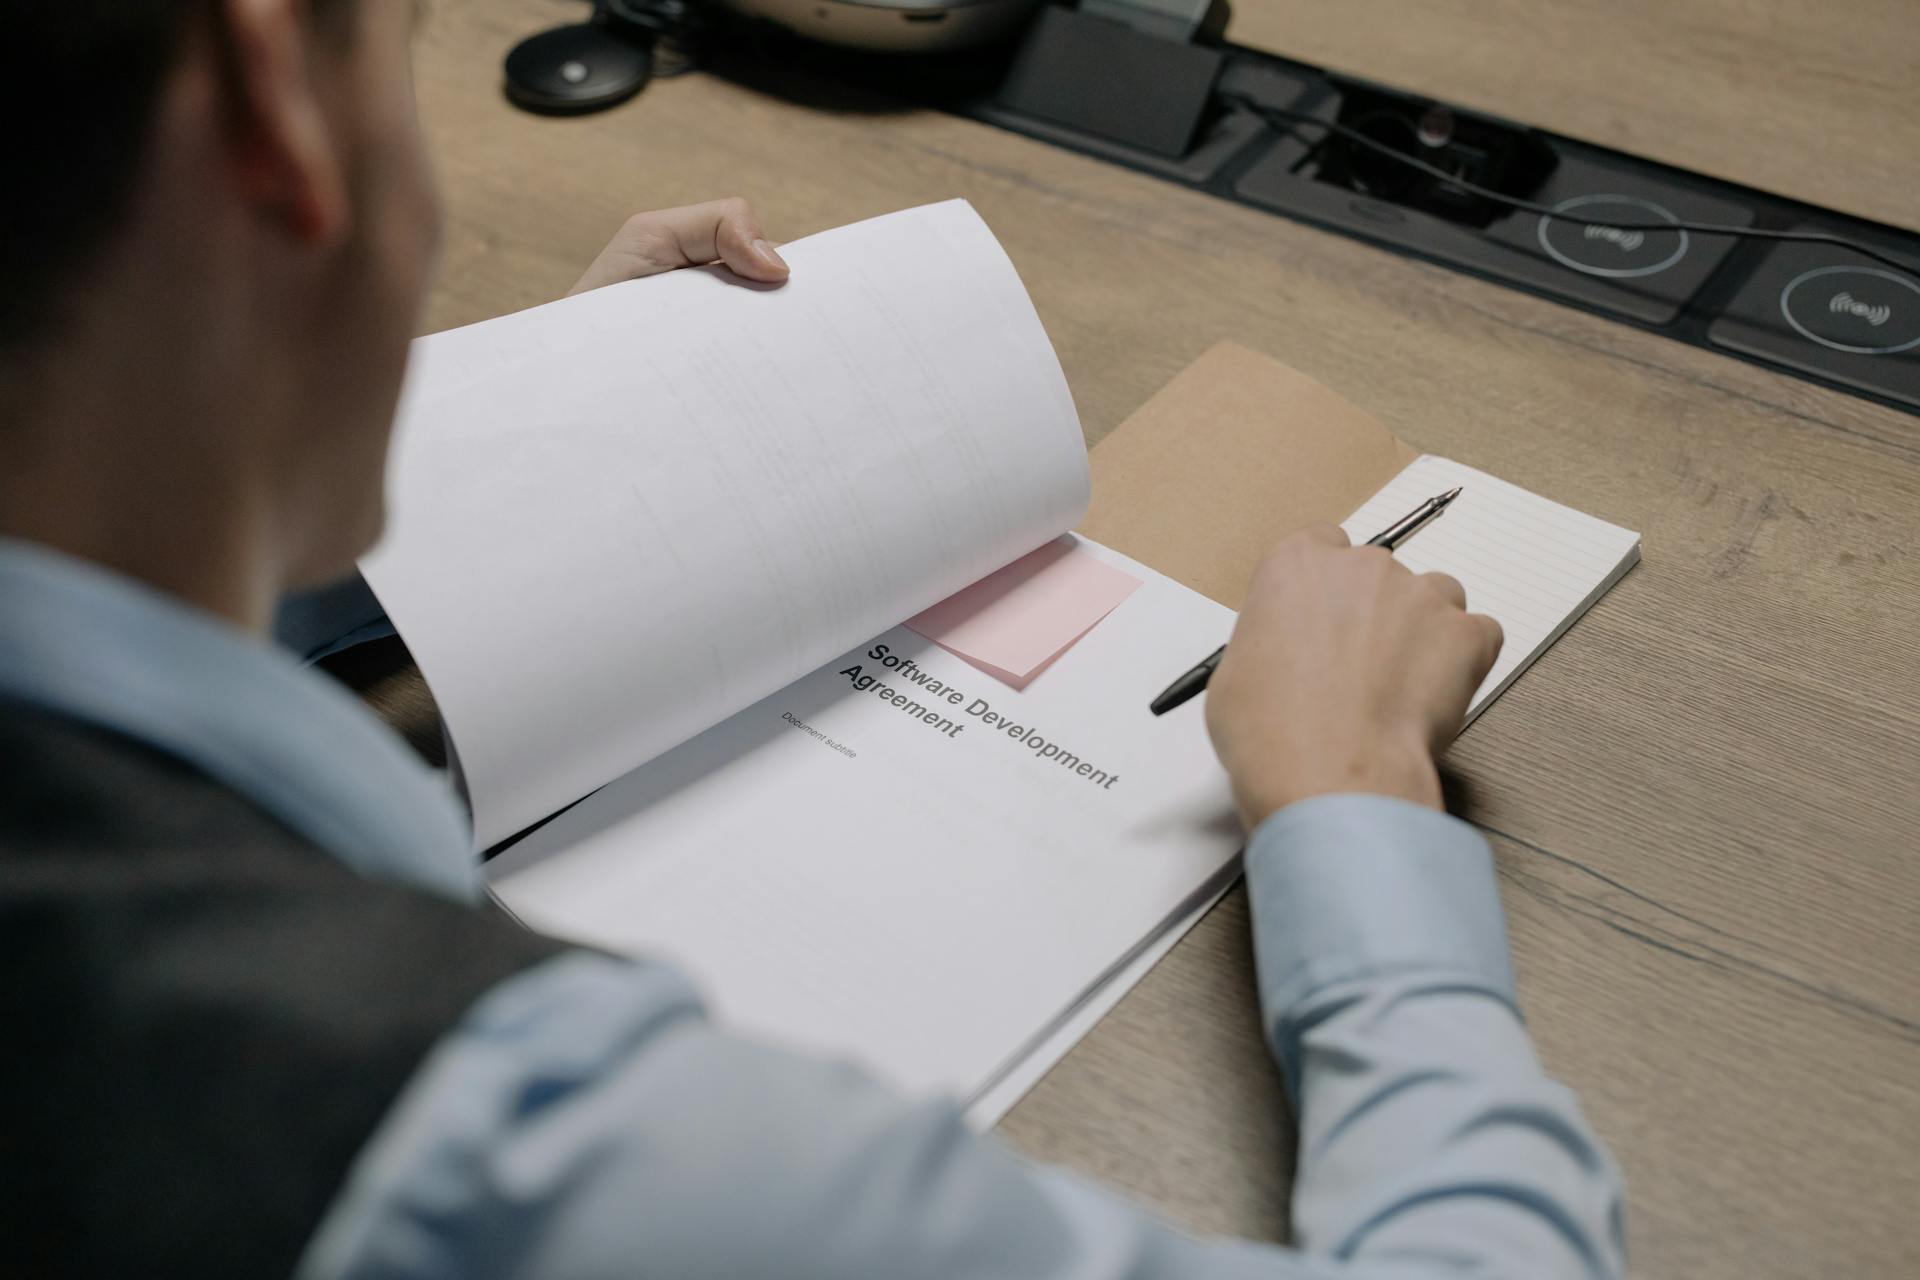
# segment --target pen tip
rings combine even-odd
[[[1455,487],[1455,488],[1440,496],[1439,502],[1443,505],[1450,503],[1457,498],[1462,491],[1462,487]]]

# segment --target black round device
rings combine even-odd
[[[547,31],[522,41],[508,55],[505,63],[506,91],[514,103],[533,111],[561,114],[599,110],[630,98],[646,85],[654,70],[651,40],[637,39],[598,20]]]

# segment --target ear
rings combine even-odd
[[[343,162],[313,74],[326,52],[317,48],[307,0],[216,0],[219,30],[225,47],[226,77],[230,99],[230,143],[242,192],[264,215],[276,219],[302,243],[321,246],[345,237],[351,217]]]

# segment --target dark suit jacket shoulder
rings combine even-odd
[[[318,1224],[359,1150],[434,1044],[489,987],[560,950],[503,917],[406,887],[362,879],[264,810],[193,766],[114,732],[23,703],[0,700],[0,1019],[10,1045],[0,1061],[0,1255],[22,1275],[285,1275]]]

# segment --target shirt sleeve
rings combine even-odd
[[[1256,959],[1267,1034],[1297,1107],[1300,1133],[1293,1222],[1301,1249],[1336,1259],[1414,1260],[1479,1276],[1610,1277],[1625,1274],[1623,1190],[1618,1168],[1585,1121],[1571,1092],[1545,1076],[1519,1017],[1490,851],[1478,831],[1443,813],[1376,795],[1318,797],[1281,811],[1261,827],[1248,850],[1246,871],[1254,918]]]
[[[955,1102],[901,1098],[855,1068],[726,1035],[709,1024],[693,991],[669,968],[582,954],[563,955],[496,986],[435,1049],[362,1155],[305,1257],[302,1280],[679,1278],[814,1280],[908,1276],[921,1280],[1416,1280],[1618,1276],[1617,1176],[1566,1092],[1543,1078],[1513,1009],[1487,847],[1468,827],[1380,798],[1338,797],[1290,809],[1258,833],[1248,852],[1267,1026],[1302,1108],[1297,1248],[1190,1238],[1124,1201],[1063,1172],[1035,1167],[968,1129]],[[1386,904],[1347,902],[1352,892],[1389,898]]]

